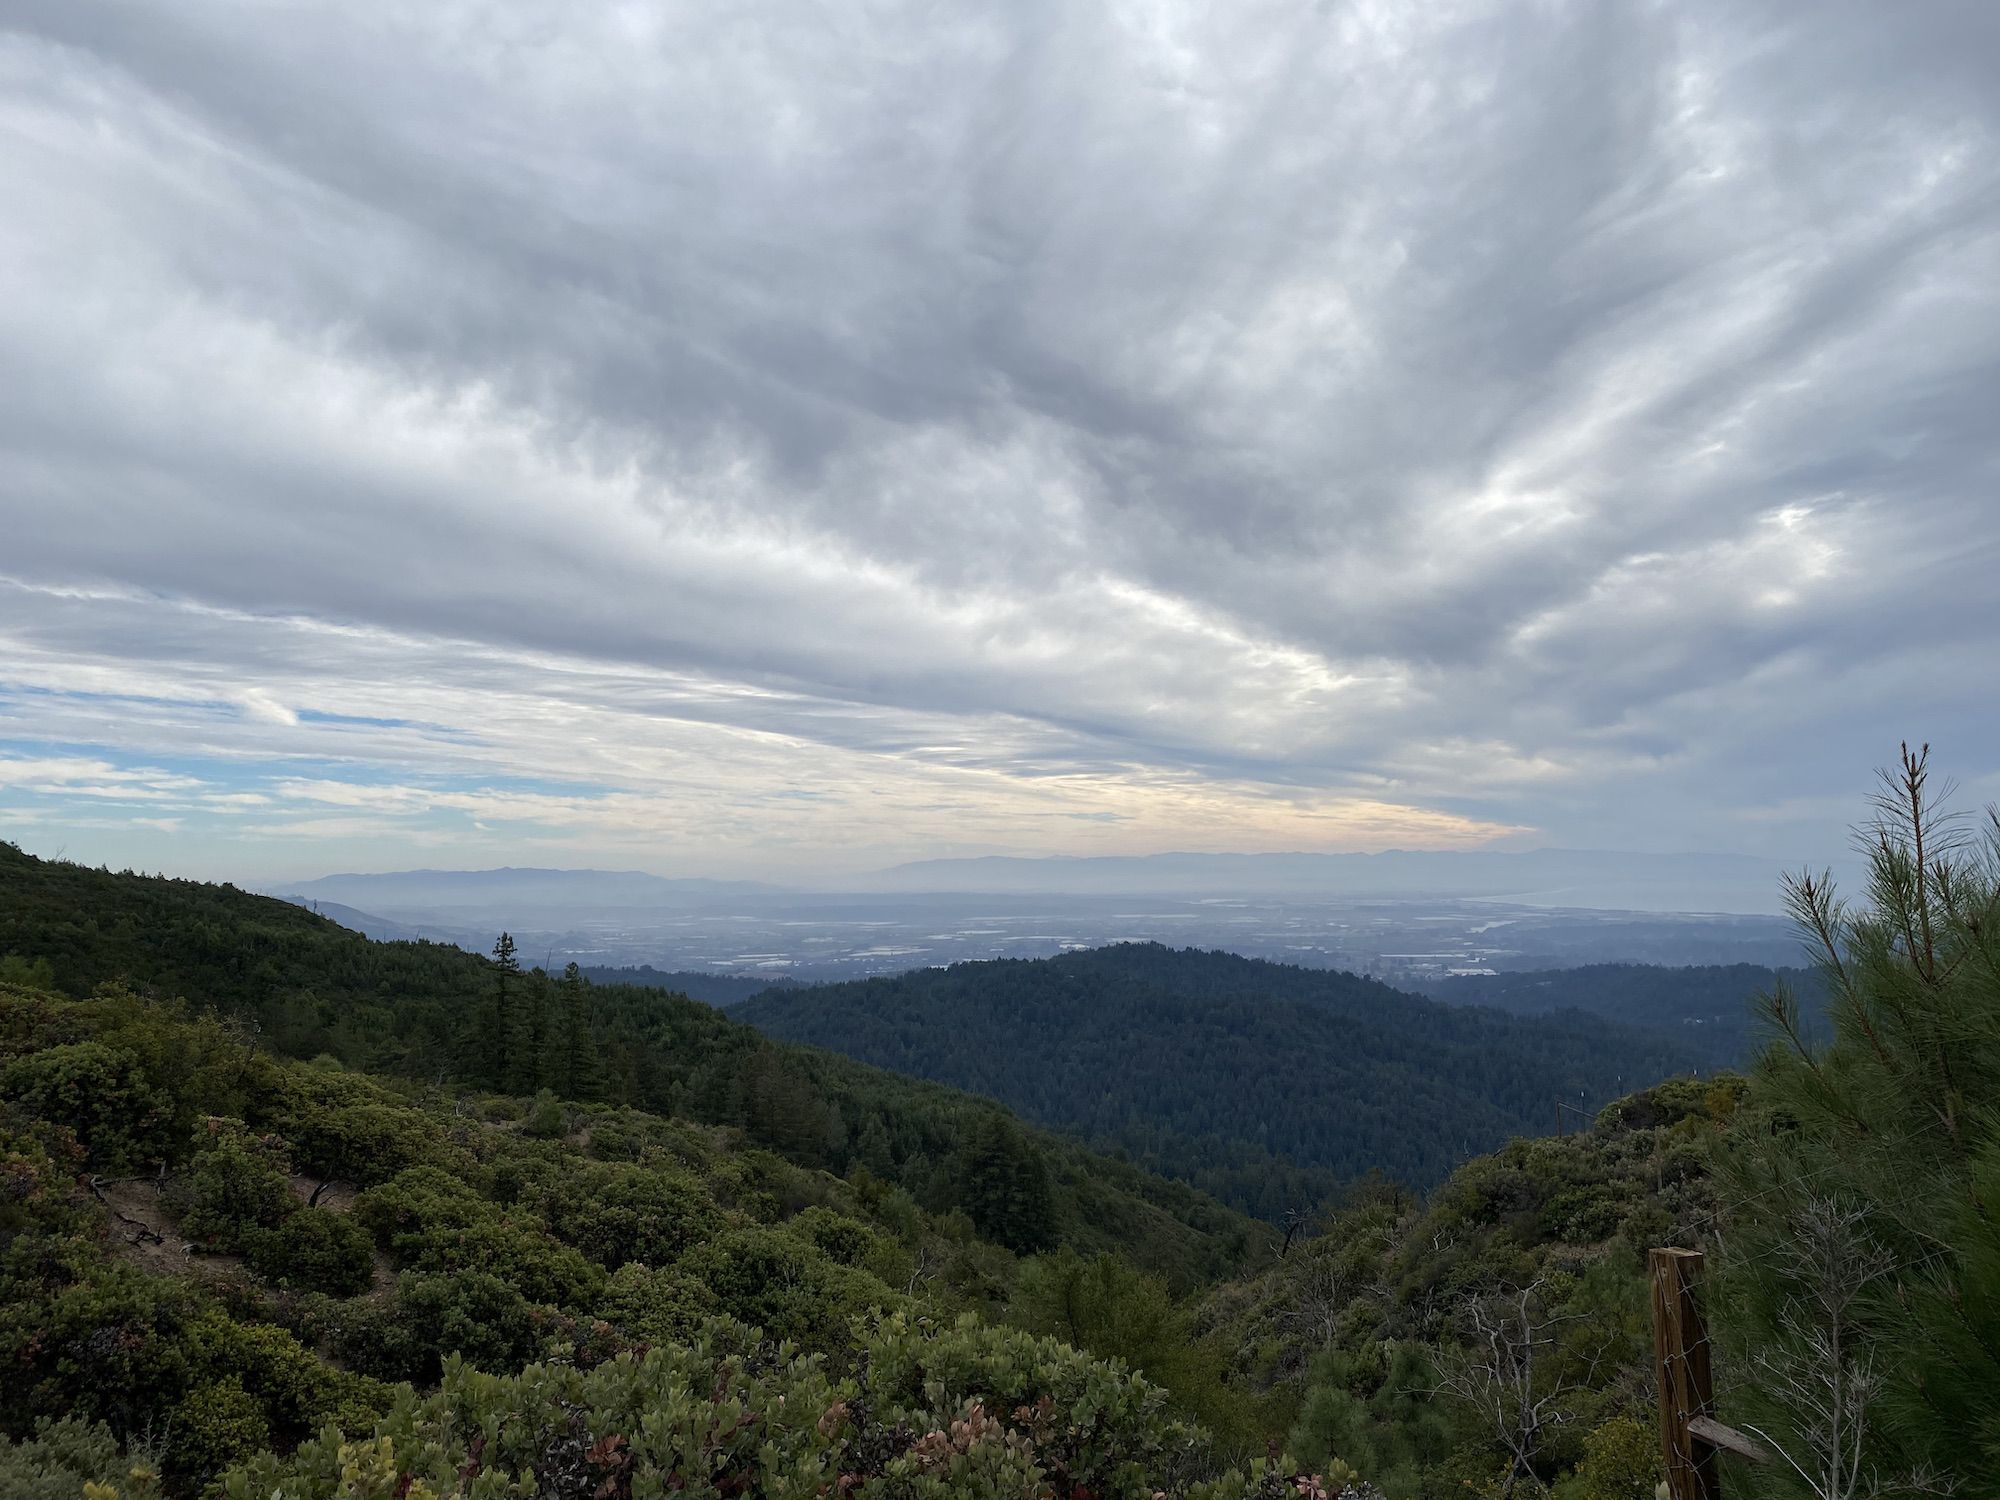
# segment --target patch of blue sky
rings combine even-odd
[[[170,705],[175,708],[209,713],[232,720],[257,717],[256,709],[229,698],[181,698],[95,692],[17,684],[0,685],[0,716],[12,706],[25,713],[32,705],[59,702],[103,708]],[[291,710],[299,723],[338,729],[406,730],[448,739],[473,740],[476,736],[447,724],[415,719],[347,714],[300,706]]]
[[[140,752],[89,741],[30,739],[0,735],[0,759],[68,759],[100,762],[121,772],[149,772],[202,784],[198,790],[230,792],[269,791],[291,781],[329,781],[364,787],[407,786],[438,793],[481,792],[575,798],[608,795],[619,789],[598,783],[534,776],[509,775],[439,774],[365,760],[304,754],[235,755]]]

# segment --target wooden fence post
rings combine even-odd
[[[1649,1254],[1663,1466],[1670,1500],[1720,1500],[1721,1492],[1715,1446],[1690,1430],[1692,1423],[1707,1426],[1714,1423],[1712,1374],[1707,1330],[1695,1295],[1704,1258],[1699,1251],[1655,1248]]]

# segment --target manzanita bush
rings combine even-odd
[[[1113,1363],[1093,1360],[1055,1341],[966,1320],[946,1330],[897,1315],[856,1331],[859,1347],[850,1372],[835,1377],[822,1358],[761,1342],[742,1327],[714,1322],[696,1343],[622,1355],[590,1369],[538,1363],[513,1376],[488,1376],[453,1360],[436,1394],[403,1396],[369,1436],[329,1429],[285,1458],[263,1456],[225,1477],[228,1500],[653,1500],[657,1497],[967,1497],[976,1500],[1150,1500],[1164,1494],[1211,1500],[1326,1494],[1325,1484],[1311,1476],[1216,1474],[1204,1436],[1167,1415],[1165,1393]]]

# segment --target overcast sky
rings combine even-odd
[[[579,4],[569,1],[7,0],[0,25],[0,832],[34,851],[247,880],[416,865],[581,864],[785,878],[933,854],[1503,845],[1728,850],[1827,860],[1898,737],[1928,737],[1973,804],[2000,795],[2000,11],[1992,3],[1137,3]]]

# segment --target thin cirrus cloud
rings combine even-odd
[[[0,446],[0,816],[30,843],[211,874],[311,874],[329,865],[577,860],[781,876],[940,852],[1555,844],[1743,848],[1812,859],[1834,851],[1868,769],[1903,735],[1928,736],[1973,792],[1996,792],[1998,715],[1977,685],[2000,640],[1993,411],[2000,394],[2000,21],[1987,6],[1374,4],[605,8],[500,0],[392,8],[21,0],[0,24]]]

